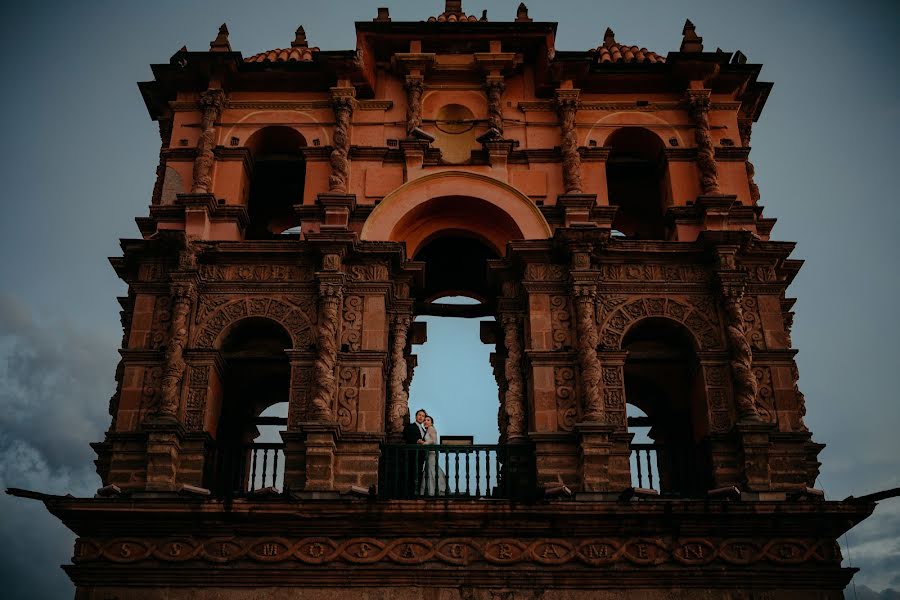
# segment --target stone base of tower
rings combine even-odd
[[[224,502],[161,496],[154,498],[79,499],[44,496],[46,507],[79,536],[71,564],[64,567],[78,588],[76,600],[143,599],[189,600],[266,598],[270,600],[424,598],[447,600],[561,598],[729,598],[839,599],[855,569],[842,568],[837,537],[874,510],[874,504],[812,501],[682,500],[580,501],[576,499],[525,504],[502,501],[372,501],[360,499],[305,501],[277,498]]]

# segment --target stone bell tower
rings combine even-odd
[[[93,499],[11,491],[38,499],[79,536],[68,572],[81,600],[119,598],[419,598],[427,588],[442,598],[839,598],[854,570],[842,568],[836,538],[872,512],[874,501],[829,502],[814,488],[821,448],[808,432],[790,337],[793,301],[785,292],[802,263],[789,257],[794,244],[769,239],[775,220],[764,216],[749,157],[751,130],[772,87],[741,52],[707,52],[689,20],[679,50],[663,55],[618,41],[608,29],[596,49],[556,50],[556,23],[533,21],[523,3],[510,22],[464,13],[460,2],[447,1],[444,12],[421,22],[397,22],[382,8],[372,21],[356,23],[356,49],[329,52],[310,45],[301,26],[289,46],[245,57],[231,48],[224,24],[206,52],[179,50],[139,87],[163,141],[148,215],[137,219],[141,237],[122,241],[123,254],[110,262],[129,290],[121,300],[124,335],[106,438],[93,445],[104,486]],[[416,345],[427,341],[420,315],[495,317],[481,326],[498,380],[498,445],[403,445]],[[462,306],[439,302],[445,295],[469,295],[477,304]]]

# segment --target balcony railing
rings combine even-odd
[[[284,443],[252,443],[239,447],[221,448],[216,456],[215,472],[216,474],[214,487],[219,495],[232,496],[239,496],[272,487],[279,492],[283,489],[284,467]]]
[[[634,487],[657,490],[662,496],[689,497],[701,494],[707,488],[703,475],[706,471],[700,461],[700,456],[693,447],[688,447],[651,443],[631,443],[631,461],[632,483]]]
[[[426,498],[461,499],[526,499],[534,494],[534,476],[533,449],[527,445],[388,445],[383,447],[380,475],[379,495],[386,499],[417,499]]]

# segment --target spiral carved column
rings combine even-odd
[[[521,315],[508,313],[501,316],[501,324],[503,329],[506,354],[504,363],[505,395],[504,401],[506,442],[511,443],[523,440],[525,436],[524,384],[522,374],[522,340],[520,331],[521,321]]]
[[[407,94],[407,110],[406,114],[407,120],[407,135],[411,137],[414,130],[422,126],[422,98],[424,91],[424,79],[422,76],[408,75],[405,81],[405,87]]]
[[[195,292],[194,286],[189,283],[177,283],[172,285],[172,314],[168,341],[165,352],[165,364],[161,384],[160,403],[156,416],[172,419],[178,419],[181,386],[186,368],[186,364],[183,356],[188,336],[188,322]]]
[[[714,195],[720,193],[718,178],[718,173],[712,139],[710,133],[709,115],[710,99],[710,89],[696,89],[687,91],[687,98],[689,113],[694,125],[695,139],[697,150],[697,163],[700,171],[701,181],[701,195]]]
[[[488,124],[490,128],[494,129],[502,135],[503,131],[502,96],[505,89],[505,84],[502,76],[488,76],[485,83],[485,87],[488,109]]]
[[[756,400],[758,385],[752,370],[752,351],[746,337],[743,325],[743,316],[740,302],[742,294],[735,290],[728,290],[726,294],[725,302],[726,324],[726,332],[728,343],[731,353],[730,365],[734,382],[735,403],[737,407],[739,419],[756,421],[760,419],[756,407]]]
[[[399,440],[405,423],[405,418],[409,412],[408,402],[407,381],[409,372],[405,353],[406,349],[411,318],[407,315],[398,315],[393,318],[392,331],[391,362],[390,383],[388,413],[388,435]]]
[[[334,419],[333,409],[337,386],[335,371],[337,362],[339,319],[343,291],[340,283],[330,282],[319,282],[319,306],[317,338],[318,342],[318,352],[314,365],[314,388],[311,398],[309,416],[312,421],[330,421]]]
[[[579,153],[575,120],[578,106],[579,90],[556,90],[556,104],[561,126],[564,187],[566,194],[580,194],[583,190],[581,174],[581,162]]]
[[[349,151],[350,147],[350,127],[355,101],[354,96],[355,90],[351,88],[332,88],[333,95],[332,104],[335,116],[335,124],[333,134],[333,149],[330,156],[331,173],[329,179],[329,193],[346,194],[348,190],[350,171]]]
[[[576,284],[573,290],[576,310],[577,344],[578,359],[581,376],[583,403],[582,409],[584,421],[602,422],[604,417],[601,396],[601,368],[596,349],[599,342],[595,320],[595,307],[596,287],[592,285]]]
[[[215,123],[219,118],[225,103],[225,92],[221,89],[216,88],[205,91],[200,97],[200,104],[202,112],[201,121],[201,130],[197,148],[198,153],[194,162],[193,173],[192,193],[212,193],[212,170],[215,159],[213,151],[216,141]]]

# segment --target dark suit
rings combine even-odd
[[[406,484],[403,490],[405,497],[411,498],[416,496],[418,489],[418,483],[421,477],[422,469],[424,464],[425,452],[410,448],[402,456],[405,462]],[[417,442],[423,439],[424,435],[416,422],[412,422],[405,426],[402,435],[404,444],[414,445],[418,448]]]

